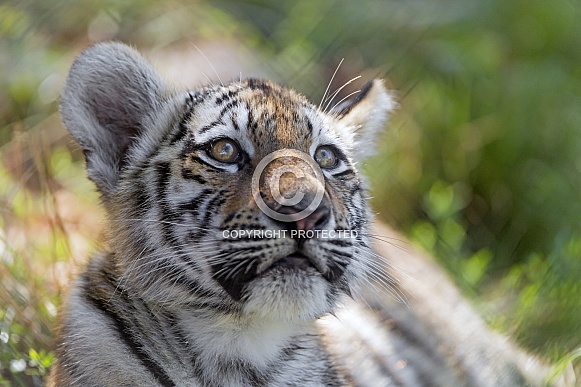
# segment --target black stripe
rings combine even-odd
[[[253,386],[265,386],[268,382],[270,378],[267,373],[263,373],[256,369],[250,364],[242,363],[242,368],[241,370],[249,375],[251,384]]]
[[[430,360],[430,365],[439,369],[447,369],[444,364],[446,360],[439,351],[436,339],[426,335],[414,327],[388,312],[382,305],[377,304],[373,304],[369,306],[381,319],[385,326],[389,326],[389,329],[394,337],[399,337],[408,347],[418,349],[428,359],[422,360],[427,363]],[[436,386],[435,382],[422,367],[415,367],[415,375],[419,380],[419,385],[426,386]],[[371,348],[370,353],[376,360],[385,373],[393,377],[397,376],[397,371],[393,370],[390,363],[379,356]],[[469,371],[458,365],[457,374],[461,374],[467,385],[477,385],[478,383],[472,379]],[[385,324],[386,320],[390,323]]]
[[[239,132],[240,130],[240,128],[236,120],[234,115],[231,115],[231,121],[233,126],[235,130]]]
[[[305,123],[306,123],[309,134],[311,134],[312,136],[313,130],[313,125],[309,118],[306,115],[304,118]]]
[[[292,340],[291,344],[288,346],[282,349],[278,359],[281,362],[286,363],[296,358],[297,356],[297,352],[300,350],[305,350],[305,347],[298,344],[300,343],[296,342],[293,342],[297,340],[295,339],[296,340]]]
[[[254,116],[254,115],[251,108],[247,104],[246,109],[248,110],[247,123],[247,127],[248,131],[253,132],[255,132],[256,131],[258,127],[258,123],[255,121]]]
[[[164,277],[165,280],[167,278],[172,285],[177,284],[194,294],[200,297],[210,297],[214,296],[214,294],[202,288],[202,286],[197,282],[189,277],[187,277],[185,273],[176,268],[159,267],[161,272],[163,270],[169,273],[169,275]],[[190,265],[195,271],[199,271],[199,268],[195,266],[195,263],[187,259],[183,259],[185,263]]]
[[[172,348],[174,353],[183,365],[184,364],[183,359],[185,358],[184,353],[189,354],[194,353],[189,345],[189,341],[187,337],[184,333],[180,328],[178,319],[175,315],[168,311],[164,311],[162,315],[165,329],[164,328],[164,333],[169,330],[170,334],[170,338],[178,344],[178,348]],[[177,353],[180,347],[186,351]]]
[[[210,217],[214,215],[215,210],[225,202],[227,198],[224,190],[220,190],[207,204],[205,208],[206,211],[203,219],[202,224],[210,224]]]
[[[120,338],[131,351],[133,354],[161,385],[166,386],[175,386],[168,374],[164,371],[162,367],[149,357],[145,350],[144,350],[135,336],[134,330],[129,327],[130,322],[125,319],[125,317],[112,308],[112,304],[96,296],[87,285],[84,289],[84,297],[96,308],[111,320]],[[130,311],[124,308],[126,312],[130,313]]]
[[[327,242],[334,245],[341,247],[351,247],[352,245],[352,243],[344,240],[345,239],[328,239]]]
[[[221,116],[220,118],[203,127],[199,130],[199,133],[202,134],[215,127],[219,125],[224,125],[224,121],[223,123],[222,118]]]
[[[346,384],[342,377],[339,374],[335,368],[335,365],[329,361],[327,367],[325,367],[324,373],[322,379],[322,384],[326,386],[333,386],[352,385],[356,385],[352,382]]]
[[[205,211],[203,214],[203,218],[200,224],[205,225],[211,225],[211,217],[214,216],[215,209],[221,205],[226,201],[227,197],[225,197],[225,191],[219,190],[214,196],[211,200],[209,200],[203,208]],[[196,229],[198,230],[192,230],[188,235],[189,240],[195,240],[204,236],[208,233],[208,229]],[[196,210],[197,214],[200,212]]]
[[[186,202],[179,205],[179,209],[186,212],[190,213],[193,217],[197,217],[199,213],[199,210],[203,201],[206,200],[209,195],[213,193],[213,190],[209,189],[204,189],[195,197],[191,199]]]
[[[211,298],[215,294],[202,288],[202,286],[195,280],[187,276],[185,272],[175,265],[168,265],[166,261],[158,261],[150,264],[152,266],[150,270],[151,273],[159,273],[161,278],[172,286],[178,285],[190,292],[204,298]],[[196,266],[195,262],[190,259],[184,254],[176,251],[175,256],[181,257],[183,262],[191,267],[195,271],[199,271],[199,267]],[[150,251],[146,254],[152,254]],[[115,280],[110,279],[110,282]]]
[[[335,255],[339,257],[350,259],[352,258],[352,254],[343,252],[335,249],[331,249],[325,248],[324,250],[329,253],[333,255]]]
[[[237,220],[240,216],[240,214],[232,213],[231,213],[224,219],[223,224],[227,224],[228,223],[232,220],[234,219],[234,217],[238,215]]]
[[[150,208],[150,200],[148,192],[146,187],[142,180],[138,179],[133,188],[133,191],[131,197],[133,201],[131,204],[131,211],[135,213],[135,218],[141,219],[145,217]]]
[[[162,341],[166,343],[166,348],[173,353],[172,358],[179,362],[183,367],[188,365],[183,361],[184,357],[184,353],[180,352],[180,348],[177,344],[176,338],[171,331],[168,326],[171,323],[168,320],[168,314],[164,313],[156,314],[150,309],[147,303],[146,303],[140,298],[140,303],[145,310],[149,317],[147,321],[156,321],[158,325],[163,328],[156,333],[163,336]]]
[[[206,184],[207,182],[201,175],[197,174],[196,174],[190,169],[183,167],[182,168],[181,173],[183,178],[185,179],[192,180],[200,184]]]
[[[218,97],[217,97],[215,101],[216,105],[223,105],[221,104],[228,101],[239,93],[241,89],[231,89],[233,90],[229,90],[228,93],[225,93]]]
[[[254,78],[250,78],[246,80],[247,85],[253,90],[261,90],[267,92],[271,91],[271,87],[268,81],[263,80]]]
[[[185,112],[178,125],[178,131],[173,136],[169,144],[172,145],[183,139],[189,132],[187,125],[193,113],[195,106],[199,104],[203,99],[199,93],[194,94],[190,92],[186,100]],[[137,167],[143,169],[145,169],[149,164],[150,160],[154,159],[155,157],[163,147],[169,137],[175,129],[175,125],[172,125],[164,130],[165,132],[162,138],[152,150],[145,156]]]
[[[354,185],[354,186],[349,188],[349,195],[350,197],[354,196],[357,192],[361,191],[363,189],[358,185]]]
[[[349,175],[353,175],[355,171],[348,169],[345,170],[339,173],[335,174],[334,174],[331,176],[338,178],[336,177],[341,177]]]
[[[230,98],[227,94],[223,94],[219,96],[215,99],[215,104],[219,106],[226,102],[230,100]]]
[[[337,302],[338,295],[340,290],[342,290],[341,287],[345,282],[344,280],[340,280],[332,284],[335,286],[330,286],[325,298],[327,305],[335,305]]]
[[[351,288],[348,281],[344,278],[342,278],[342,280],[337,283],[337,286],[340,291],[341,291],[350,298],[354,300],[353,294],[352,293]]]
[[[189,131],[188,124],[190,120],[193,113],[193,106],[190,106],[184,115],[178,126],[178,132],[175,134],[170,143],[172,145],[182,140],[187,135]]]
[[[183,158],[189,157],[192,154],[201,149],[205,148],[206,144],[198,144],[194,141],[193,137],[187,141],[186,142],[180,156]]]
[[[202,301],[190,302],[184,306],[190,307],[197,312],[203,309],[222,312],[231,315],[235,315],[239,313],[239,311],[236,306],[231,304],[227,304],[223,298],[223,295],[220,295],[220,302],[214,301],[215,302],[209,301]]]
[[[337,262],[332,262],[334,263],[328,265],[329,271],[328,271],[324,274],[323,275],[327,281],[332,283],[340,279],[345,271],[346,265],[342,266],[342,265],[337,264]]]
[[[204,371],[201,366],[199,360],[198,362],[199,352],[195,348],[191,346],[187,338],[186,334],[177,320],[174,320],[173,324],[171,324],[171,328],[173,333],[183,342],[183,345],[186,349],[186,353],[190,355],[189,357],[189,361],[192,365],[194,373],[194,375],[198,380],[203,381],[204,379]]]
[[[171,166],[169,162],[161,162],[155,165],[158,176],[157,185],[158,190],[157,195],[159,199],[165,198],[165,191],[169,182],[171,175]]]
[[[263,111],[260,116],[259,119],[261,126],[269,131],[271,131],[274,133],[277,129],[277,122],[273,113],[270,113],[266,111]]]
[[[222,108],[219,114],[220,120],[221,122],[226,112],[233,108],[238,106],[240,102],[241,101],[236,100],[232,100],[234,101],[231,101]]]
[[[179,245],[178,239],[174,233],[173,224],[179,223],[180,220],[178,214],[171,210],[167,204],[168,203],[160,203],[161,217],[161,221],[158,226],[160,227],[164,237],[173,246]]]
[[[166,317],[169,323],[169,327],[174,336],[178,337],[178,341],[185,350],[185,356],[189,357],[188,361],[192,365],[194,369],[194,373],[198,380],[203,380],[203,371],[200,366],[198,359],[199,354],[190,344],[187,335],[182,328],[177,318],[176,319],[173,315],[167,314]]]
[[[166,197],[166,193],[171,175],[171,166],[169,162],[159,162],[155,167],[158,175],[157,178],[157,198],[159,207],[161,211],[161,221],[159,225],[165,239],[174,245],[178,245],[178,240],[173,231],[172,224],[179,222],[179,215],[171,209]]]

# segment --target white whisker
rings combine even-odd
[[[328,100],[324,108],[323,109],[324,112],[332,102],[335,97],[347,86],[354,81],[362,77],[359,75],[346,82],[344,85],[339,88],[329,96]]]
[[[190,42],[198,51],[205,59],[212,69],[220,82],[221,86],[224,87],[224,84],[221,79],[218,73],[213,65],[208,59],[204,53],[192,42]]]
[[[324,93],[320,103],[318,107],[318,110],[321,111],[321,106],[324,102],[330,87],[333,81],[335,76],[344,60],[344,58],[342,58],[334,72],[330,80]]]
[[[339,105],[344,101],[350,97],[360,92],[360,89],[349,94],[343,98],[332,107],[329,111],[331,111],[331,112]]]

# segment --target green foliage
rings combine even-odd
[[[20,184],[12,178],[4,167],[0,167],[0,196],[4,208],[5,201],[11,199],[12,209],[11,214],[3,214],[3,230],[0,234],[0,274],[2,281],[0,288],[0,385],[39,385],[53,360],[53,354],[45,350],[50,341],[51,331],[50,321],[55,318],[58,301],[54,294],[50,294],[50,285],[44,276],[33,268],[34,263],[29,258],[38,254],[45,242],[32,238],[36,243],[27,246],[30,250],[23,255],[14,249],[9,238],[15,236],[13,226],[17,223],[28,223],[39,211],[43,211],[41,201],[20,189]]]
[[[331,86],[332,91],[359,73],[366,80],[379,75],[396,91],[400,106],[387,133],[378,142],[379,154],[365,166],[371,177],[375,206],[381,217],[405,231],[414,242],[436,257],[479,308],[493,327],[513,335],[523,346],[558,361],[556,372],[570,365],[580,368],[581,326],[581,138],[581,9],[577,0],[469,0],[359,1],[327,0],[179,1],[63,1],[3,2],[0,6],[0,141],[3,165],[0,171],[1,235],[0,349],[0,383],[26,383],[44,373],[51,360],[49,327],[54,321],[51,305],[58,305],[57,275],[45,275],[68,265],[79,241],[94,238],[95,230],[79,231],[95,222],[75,218],[95,212],[96,197],[84,176],[79,153],[71,153],[56,114],[59,92],[72,56],[96,40],[118,39],[151,51],[185,42],[216,42],[251,51],[264,74],[293,86],[317,102],[341,59],[346,58]],[[25,372],[12,373],[10,362],[22,360],[27,364]],[[74,203],[68,196],[63,209],[56,199],[68,192],[83,200]],[[362,85],[356,82],[335,98],[335,102]],[[72,219],[61,219],[59,214],[73,208]]]
[[[495,301],[493,314],[499,320],[492,324],[503,326],[508,322],[502,320],[509,316],[515,320],[509,322],[515,327],[516,337],[527,346],[541,351],[556,360],[568,352],[572,352],[579,348],[579,321],[581,321],[581,269],[579,265],[581,240],[578,236],[561,241],[549,255],[531,254],[524,263],[513,266],[501,281],[493,284],[495,288],[489,290],[488,297]],[[547,332],[550,332],[550,340],[547,340]]]
[[[0,276],[2,280],[0,287],[0,385],[40,385],[54,359],[51,343],[54,329],[54,321],[59,303],[59,287],[56,282],[65,282],[69,271],[63,264],[71,265],[71,236],[76,238],[80,236],[70,224],[65,227],[53,189],[57,187],[64,187],[78,197],[95,202],[96,196],[91,185],[84,176],[83,166],[72,159],[69,151],[63,148],[55,148],[48,156],[47,160],[36,160],[36,164],[45,167],[37,171],[42,184],[39,188],[26,182],[25,175],[16,177],[10,169],[0,164],[0,203],[3,209],[11,210],[2,212],[0,238]],[[5,150],[14,158],[26,158],[6,145]],[[32,145],[35,141],[28,137],[28,145]],[[76,203],[80,212],[84,208]],[[86,232],[83,238],[89,238]]]

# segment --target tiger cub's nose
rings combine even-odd
[[[328,222],[330,215],[330,208],[327,204],[323,202],[318,207],[316,210],[304,217],[300,213],[306,209],[299,205],[291,206],[282,206],[276,211],[281,214],[289,215],[291,220],[285,222],[281,221],[278,221],[279,224],[283,224],[287,229],[301,231],[306,231],[321,230]]]

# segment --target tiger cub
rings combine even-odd
[[[372,154],[375,138],[395,104],[379,80],[370,81],[355,98],[326,111],[313,105],[298,93],[267,81],[253,79],[189,91],[173,91],[138,53],[119,43],[101,43],[87,50],[74,61],[62,94],[61,113],[65,125],[84,151],[88,176],[95,183],[107,212],[107,244],[74,282],[61,312],[55,362],[48,381],[49,386],[498,386],[542,385],[551,371],[543,363],[519,350],[504,338],[490,331],[441,270],[416,250],[376,243],[372,252],[370,240],[383,241],[398,237],[386,228],[370,230],[371,217],[365,187],[355,165]],[[403,289],[411,295],[406,302],[396,302],[385,295]],[[397,282],[393,280],[394,267],[405,267]]]
[[[183,92],[169,89],[149,63],[131,48],[119,43],[101,43],[85,51],[73,63],[62,94],[61,115],[67,129],[84,150],[88,177],[95,183],[107,213],[107,244],[72,285],[61,314],[56,355],[49,386],[343,386],[353,381],[342,361],[331,355],[316,320],[329,313],[376,269],[371,262],[369,237],[370,213],[365,189],[355,165],[370,154],[377,134],[395,104],[379,79],[366,84],[357,97],[325,112],[292,90],[267,81],[252,79]]]

